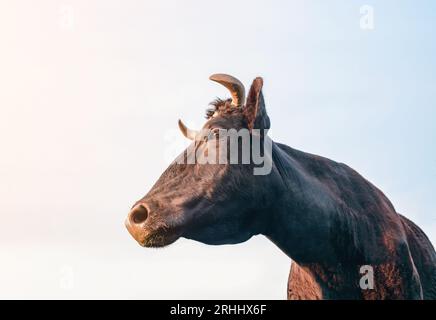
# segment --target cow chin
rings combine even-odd
[[[180,236],[171,233],[167,231],[162,231],[160,232],[155,232],[151,234],[144,237],[143,241],[139,242],[138,240],[138,242],[141,246],[149,248],[162,248],[170,245],[177,241],[180,237]]]
[[[163,226],[156,228],[134,228],[128,219],[125,224],[127,229],[131,235],[141,246],[149,248],[158,248],[167,246],[177,241],[180,237],[175,228],[168,228],[167,226]]]

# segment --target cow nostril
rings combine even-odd
[[[142,205],[139,205],[139,206],[135,208],[131,215],[131,218],[134,224],[139,224],[143,222],[147,219],[148,215],[148,211],[146,207]]]

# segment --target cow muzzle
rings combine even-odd
[[[128,215],[125,222],[126,227],[129,232],[132,236],[139,244],[143,246],[145,245],[146,229],[146,223],[149,216],[149,210],[146,205],[141,203],[135,206]]]

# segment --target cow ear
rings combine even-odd
[[[249,91],[244,109],[244,115],[247,121],[248,128],[251,132],[252,129],[270,129],[270,121],[266,111],[264,100],[262,92],[263,83],[263,79],[261,77],[257,77],[253,82]]]

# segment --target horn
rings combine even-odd
[[[236,107],[241,107],[245,102],[245,89],[243,84],[237,79],[229,75],[225,74],[215,74],[209,77],[210,81],[211,80],[219,83],[226,87],[230,92],[232,97],[232,105]]]
[[[178,125],[183,135],[187,138],[191,140],[195,140],[195,138],[198,133],[197,131],[187,128],[185,124],[179,119],[178,121]]]

